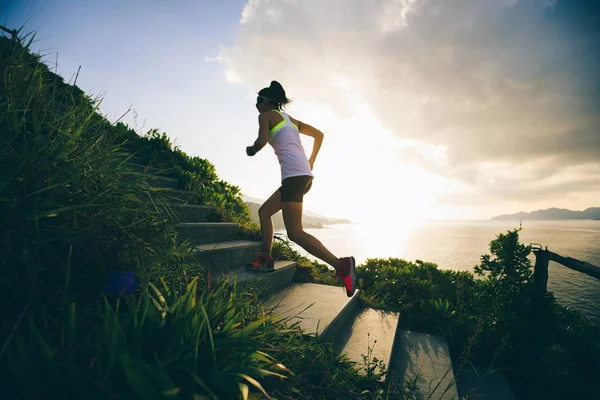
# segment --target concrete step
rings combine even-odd
[[[489,371],[485,364],[478,362],[473,362],[464,366],[458,371],[455,365],[455,371],[457,371],[457,386],[459,394],[462,398],[470,396],[469,398],[491,400],[517,400],[512,392],[503,374],[499,371]]]
[[[433,400],[459,400],[458,393],[447,343],[443,338],[428,334],[398,329],[390,368],[390,373],[407,380],[416,381],[417,386],[422,390],[426,398]]]
[[[130,151],[121,149],[120,153],[117,153],[116,157],[122,160],[126,159],[128,163],[138,164],[145,166],[149,166],[161,169],[165,169],[166,167],[163,163],[156,161],[151,161],[146,158],[138,156],[135,152]]]
[[[321,341],[328,342],[332,341],[339,329],[352,315],[354,310],[358,304],[358,289],[352,298],[348,298],[343,287],[332,286],[310,283],[293,283],[290,287],[277,293],[265,303],[265,309],[274,309],[274,313],[279,317],[287,320],[288,326],[298,321],[300,326],[307,335],[316,335]]]
[[[275,270],[267,273],[251,271],[246,270],[245,266],[229,271],[222,272],[216,276],[218,280],[226,276],[237,279],[237,284],[243,288],[255,288],[263,298],[271,296],[284,287],[292,283],[293,277],[296,270],[296,263],[292,261],[276,261],[274,266]]]
[[[169,206],[176,212],[182,222],[208,222],[212,221],[217,222],[218,216],[214,207],[186,203],[176,202],[168,202]]]
[[[399,317],[399,313],[377,310],[369,308],[363,309],[357,308],[354,313],[340,329],[333,342],[333,348],[339,354],[347,354],[348,358],[355,363],[361,368],[360,372],[364,374],[365,360],[363,355],[368,356],[367,361],[371,361],[375,358],[384,362],[386,368],[389,367],[392,355]],[[378,367],[374,372],[378,373],[382,371]]]
[[[152,187],[163,188],[173,189],[177,189],[179,184],[178,179],[170,178],[162,176],[149,174],[141,174],[148,182]]]
[[[230,241],[209,243],[194,246],[192,251],[197,261],[201,264],[212,270],[233,270],[245,266],[246,263],[254,260],[257,254],[262,249],[262,244],[258,242],[243,240]]]
[[[147,160],[138,156],[133,155],[133,153],[129,152],[123,152],[122,150],[121,154],[116,153],[116,157],[120,160],[127,160],[128,163],[131,163],[144,165],[148,165],[149,163]]]
[[[177,179],[164,176],[145,173],[141,173],[136,171],[132,171],[125,169],[123,175],[123,179],[132,179],[136,180],[140,178],[144,179],[150,186],[157,188],[173,189],[177,189],[179,185],[179,180]]]
[[[168,188],[156,187],[156,192],[169,201],[177,202],[181,202],[194,204],[196,203],[192,203],[195,197],[194,194],[188,191]]]
[[[145,164],[141,164],[130,162],[126,164],[134,171],[141,173],[156,175],[162,176],[170,178],[176,178],[176,173],[172,170],[175,168],[162,168],[150,166]]]
[[[182,240],[190,239],[191,244],[200,244],[235,240],[239,238],[241,232],[238,224],[225,222],[184,222],[174,225],[179,234]]]

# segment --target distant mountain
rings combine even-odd
[[[242,194],[243,201],[246,203],[255,203],[262,204],[267,199],[263,200],[249,196]],[[303,210],[305,216],[309,216],[317,218],[325,219],[329,219],[328,218],[313,212],[309,210]],[[350,221],[346,222],[342,222],[345,223],[350,223]]]
[[[514,214],[505,214],[493,217],[492,220],[558,220],[581,219],[583,220],[600,219],[600,207],[592,207],[581,211],[575,211],[567,209],[553,208],[543,210],[539,210],[531,212],[521,212]]]
[[[351,223],[351,221],[344,219],[327,218],[308,210],[304,210],[303,221],[303,227],[307,229],[323,228],[324,225],[345,224]],[[259,199],[244,195],[241,196],[250,210],[252,219],[255,223],[259,224],[258,210],[265,200]],[[280,211],[272,217],[275,230],[280,230],[285,229],[282,213]]]

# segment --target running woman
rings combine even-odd
[[[268,143],[273,147],[281,168],[281,186],[259,209],[259,215],[263,242],[263,246],[255,261],[247,264],[247,270],[269,272],[274,270],[274,261],[271,255],[274,230],[271,217],[281,209],[283,213],[283,217],[288,237],[312,255],[326,262],[336,270],[336,277],[343,281],[348,298],[354,295],[355,289],[355,257],[337,258],[319,240],[303,230],[302,220],[303,196],[310,190],[313,178],[312,169],[324,137],[323,133],[310,125],[293,118],[283,111],[284,106],[290,103],[281,84],[273,80],[270,86],[259,91],[256,103],[256,107],[259,112],[259,130],[258,137],[252,146],[246,148],[247,156],[253,156]],[[308,160],[300,139],[300,133],[312,137],[314,141],[312,154]]]

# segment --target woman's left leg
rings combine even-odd
[[[333,267],[337,271],[335,275],[343,281],[346,291],[348,297],[352,297],[355,292],[355,262],[354,257],[346,257],[339,259],[328,250],[318,239],[304,231],[302,225],[303,197],[310,189],[312,178],[302,177],[288,179],[284,181],[280,190],[282,191],[281,201],[284,221],[288,237],[307,251],[314,256],[324,261]]]
[[[297,244],[314,256],[328,263],[337,271],[339,267],[339,259],[334,255],[316,238],[303,230],[302,221],[303,202],[282,202],[283,217],[287,233],[289,239]]]
[[[274,270],[274,261],[271,256],[271,252],[273,240],[273,230],[272,215],[279,211],[281,208],[281,194],[278,189],[259,209],[258,213],[259,215],[261,230],[263,244],[262,247],[262,252],[258,253],[255,261],[246,264],[246,269],[253,271],[269,272]]]

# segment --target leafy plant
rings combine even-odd
[[[11,380],[16,383],[14,388],[19,397],[45,397],[62,398],[69,397],[104,398],[117,394],[131,398],[151,398],[176,395],[197,396],[213,399],[246,397],[252,392],[268,396],[260,381],[265,377],[286,378],[291,372],[268,353],[280,351],[267,344],[286,331],[277,329],[271,316],[254,316],[247,314],[248,300],[240,300],[225,282],[211,292],[198,290],[198,279],[193,279],[181,295],[162,282],[161,289],[151,283],[138,298],[117,299],[115,307],[106,299],[86,321],[77,321],[75,303],[71,303],[63,329],[63,338],[58,344],[44,339],[43,328],[29,318],[26,333],[18,333],[8,352],[8,361]],[[94,324],[96,329],[88,330],[87,324]],[[39,384],[30,385],[31,379]]]
[[[362,354],[363,361],[364,365],[364,370],[368,378],[375,380],[379,380],[384,377],[387,372],[387,368],[383,360],[379,360],[377,357],[373,357],[373,353],[374,347],[377,343],[377,340],[374,340],[372,347],[370,344],[370,334],[368,334],[368,339],[367,344],[368,350],[366,355]]]

